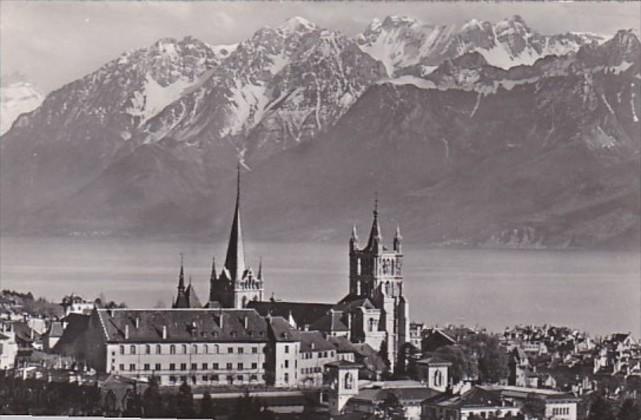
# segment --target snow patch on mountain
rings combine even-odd
[[[194,84],[194,82],[181,78],[166,86],[160,84],[148,74],[142,89],[133,93],[131,100],[131,106],[126,110],[129,114],[135,117],[141,117],[140,124],[142,124],[159,113],[167,106],[180,98],[186,90]]]
[[[29,82],[16,82],[0,88],[0,136],[9,130],[14,122],[20,115],[34,110],[40,106],[44,98]]]

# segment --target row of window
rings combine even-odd
[[[224,379],[228,384],[232,384],[236,381],[240,382],[251,381],[258,381],[258,376],[254,374],[247,376],[243,375],[236,375],[235,377],[232,375],[227,375]],[[202,375],[200,379],[203,382],[221,382],[222,379],[220,375],[216,374],[211,375]],[[172,384],[187,382],[187,376],[179,376],[170,375],[169,378],[169,382]],[[194,385],[198,382],[198,378],[195,376],[191,376],[191,381]],[[265,375],[262,375],[262,379],[265,380]]]
[[[318,352],[318,358],[321,358],[334,357],[334,351],[326,351],[322,352]],[[303,352],[302,354],[302,358],[305,359],[309,359],[313,358],[314,354],[314,352]]]
[[[568,407],[555,407],[553,408],[552,409],[552,415],[569,415],[570,413],[570,408]]]
[[[301,374],[307,374],[318,373],[322,372],[322,371],[321,367],[312,367],[308,368],[301,368]]]
[[[184,344],[177,346],[172,343],[169,347],[169,354],[198,354],[201,352],[204,354],[216,354],[220,353],[220,347],[217,343],[212,345],[206,344],[191,344],[191,346]],[[135,354],[139,351],[143,354],[152,354],[152,345],[146,344],[144,345],[129,345],[128,352],[125,345],[120,345],[119,349],[120,355],[129,354]],[[231,354],[234,353],[243,354],[245,351],[245,347],[239,347],[235,348],[230,345],[227,349],[227,353]],[[157,343],[154,347],[154,354],[163,354],[163,346]],[[259,350],[258,346],[253,346],[250,353],[257,354]]]
[[[236,363],[236,370],[251,369],[258,369],[258,363],[253,363],[245,367],[245,363]],[[168,365],[168,370],[172,371],[176,370],[177,366],[175,362]],[[158,371],[162,371],[162,364],[157,362],[154,366],[154,370]],[[179,370],[183,371],[187,371],[187,363],[181,363],[179,366]],[[137,371],[137,366],[135,363],[131,363],[128,370],[133,371]],[[151,371],[151,364],[145,363],[142,370],[147,371]],[[201,363],[201,370],[210,370],[208,363]],[[211,370],[219,370],[219,363],[211,363]],[[198,364],[193,362],[190,366],[190,370],[194,371],[198,369]],[[226,363],[226,370],[233,370],[234,368],[233,363]],[[119,364],[119,371],[125,371],[125,364]],[[265,364],[263,362],[263,368],[265,368]]]

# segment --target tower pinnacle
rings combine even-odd
[[[366,249],[371,250],[379,250],[382,240],[381,230],[378,219],[378,193],[376,193],[375,198],[373,214],[373,221],[368,242]]]

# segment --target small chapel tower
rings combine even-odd
[[[250,301],[263,301],[264,285],[262,275],[262,262],[257,276],[251,268],[246,266],[240,214],[240,164],[237,169],[237,181],[236,202],[224,266],[219,276],[216,275],[215,259],[212,263],[212,271],[210,281],[210,289],[209,306],[216,306],[228,308],[245,308]]]

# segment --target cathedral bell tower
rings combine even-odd
[[[381,310],[382,327],[386,333],[386,343],[390,366],[392,370],[402,345],[409,340],[409,305],[403,294],[403,270],[402,237],[398,225],[393,240],[392,250],[387,249],[383,244],[383,239],[379,221],[378,200],[376,198],[373,213],[373,219],[367,244],[363,248],[359,248],[358,238],[356,227],[353,227],[349,243],[349,292],[351,296],[368,297],[376,307]]]

